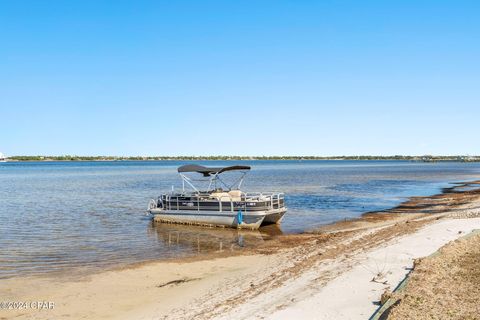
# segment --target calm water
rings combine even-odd
[[[299,232],[342,219],[356,217],[363,212],[391,208],[412,195],[428,195],[436,193],[451,182],[480,179],[480,163],[420,163],[393,161],[266,161],[202,162],[202,164],[218,166],[242,163],[254,166],[243,186],[247,191],[285,191],[289,210],[280,228],[271,227],[255,232],[155,224],[144,214],[148,201],[174,186],[179,189],[181,185],[175,168],[187,162],[159,161],[155,162],[86,162],[0,163],[0,278],[50,272],[79,272],[107,266],[116,266],[137,262],[196,254],[213,250],[238,250],[245,246],[260,245],[276,234]]]

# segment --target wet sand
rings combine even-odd
[[[407,239],[404,246],[412,247],[411,237],[421,237],[426,234],[446,240],[436,242],[438,247],[455,238],[448,232],[450,224],[468,230],[477,219],[466,219],[477,216],[480,205],[480,191],[460,188],[445,190],[443,194],[430,197],[414,198],[391,210],[365,214],[359,219],[329,225],[305,234],[273,236],[260,247],[231,252],[222,249],[201,257],[164,262],[155,262],[74,278],[66,276],[58,277],[35,277],[0,280],[0,301],[45,301],[54,303],[54,309],[0,310],[0,319],[49,319],[54,318],[139,319],[218,318],[258,318],[262,317],[283,318],[301,305],[310,306],[313,313],[308,314],[314,318],[321,318],[321,312],[317,307],[317,300],[308,300],[323,292],[329,286],[344,296],[348,304],[356,305],[365,313],[378,307],[369,300],[364,308],[365,301],[349,300],[349,296],[375,276],[370,273],[361,276],[347,288],[341,286],[343,282],[338,280],[355,270],[359,260],[402,239]],[[434,245],[430,250],[438,250]]]

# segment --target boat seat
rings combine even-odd
[[[214,192],[213,194],[212,192],[210,196],[215,198],[220,201],[231,201],[231,196],[226,192]]]
[[[232,200],[230,201],[241,201],[241,199],[242,191],[238,190],[232,190],[228,192],[228,193]]]

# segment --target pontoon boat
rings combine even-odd
[[[188,224],[225,227],[258,229],[262,224],[280,223],[287,210],[284,199],[284,194],[275,192],[248,193],[240,190],[244,178],[250,167],[240,165],[225,167],[206,167],[198,165],[185,165],[178,168],[178,172],[182,179],[182,191],[163,194],[159,197],[150,201],[147,211],[154,216],[155,221]],[[185,174],[194,172],[200,174],[207,179],[208,187],[206,191],[201,191],[194,186],[193,180]],[[221,174],[230,171],[237,171],[241,173],[240,178],[230,185],[220,178]],[[186,185],[190,187],[192,191],[186,191]]]

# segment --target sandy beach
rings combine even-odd
[[[0,319],[170,319],[257,319],[261,318],[274,319],[367,319],[379,308],[382,292],[393,290],[405,277],[412,268],[415,259],[430,255],[446,244],[480,227],[480,193],[476,191],[457,192],[452,189],[442,194],[423,198],[414,198],[394,209],[384,212],[366,214],[360,219],[338,223],[304,234],[278,236],[261,247],[249,249],[230,257],[227,252],[218,252],[202,258],[150,263],[128,268],[111,270],[77,278],[67,276],[16,278],[1,280],[0,295],[4,301],[37,301],[52,302],[55,307],[48,309],[28,308],[0,310]]]

